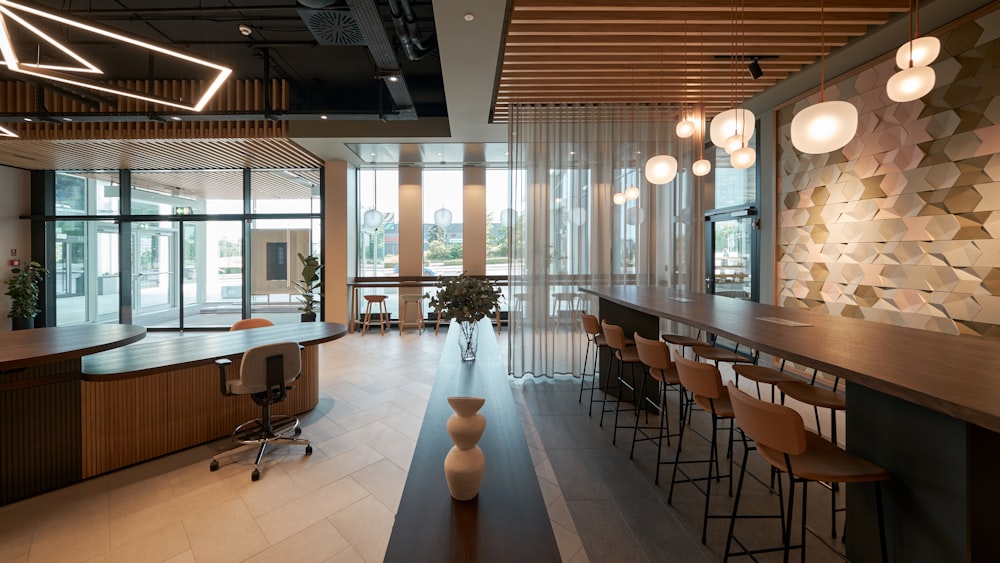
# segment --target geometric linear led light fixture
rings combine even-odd
[[[190,55],[78,21],[33,7],[5,0],[0,0],[0,53],[4,59],[0,62],[11,71],[115,95],[123,96],[191,111],[201,111],[222,85],[232,72],[230,68]],[[53,22],[141,49],[150,51],[203,67],[215,74],[206,90],[195,100],[174,99],[141,91],[127,89],[98,81],[87,77],[105,74],[100,68],[43,31],[40,27],[51,26]],[[38,49],[44,44],[66,57],[65,64],[44,64],[39,60],[32,62],[38,56],[33,53],[24,56],[18,55],[12,31],[18,28],[21,33],[31,34],[36,40]]]

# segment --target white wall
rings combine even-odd
[[[30,214],[30,171],[0,166],[0,192],[3,198],[3,205],[0,205],[0,254],[3,258],[3,262],[0,266],[0,279],[8,280],[10,271],[7,261],[13,258],[25,261],[30,259],[30,223],[25,220],[20,220],[18,216]],[[9,297],[0,294],[0,331],[10,330],[10,323],[6,316],[9,310]],[[17,257],[10,256],[11,249],[16,249]],[[2,289],[6,291],[5,284]]]

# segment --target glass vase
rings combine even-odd
[[[475,361],[478,345],[478,331],[477,333],[478,322],[462,321],[459,324],[460,331],[458,339],[458,345],[460,349],[460,356],[463,361]]]

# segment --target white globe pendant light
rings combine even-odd
[[[926,66],[932,63],[936,59],[940,52],[940,41],[937,37],[931,36],[926,36],[913,39],[902,45],[896,52],[896,65],[901,69],[905,69],[911,67]]]
[[[736,134],[726,139],[724,147],[725,152],[731,155],[737,150],[743,147],[746,143],[742,135]]]
[[[626,199],[625,194],[621,192],[616,192],[613,196],[613,203],[616,205],[621,205],[625,203]]]
[[[443,229],[446,228],[452,224],[452,212],[448,209],[443,207],[434,212],[434,219],[435,225]]]
[[[639,198],[640,193],[639,189],[635,186],[629,186],[624,193],[627,200],[631,201],[635,200]]]
[[[933,89],[936,77],[935,72],[931,66],[914,66],[897,72],[887,81],[887,94],[890,99],[896,102],[908,102],[921,98]]]
[[[688,138],[692,136],[696,131],[697,126],[691,119],[685,119],[679,122],[676,126],[676,133],[679,138]]]
[[[384,219],[384,214],[376,209],[373,208],[366,211],[363,216],[363,222],[365,226],[370,229],[376,229],[381,226]]]
[[[824,101],[805,108],[794,116],[791,125],[791,139],[795,149],[807,154],[821,154],[840,149],[854,137],[858,124],[858,112],[854,105],[845,101]]]
[[[668,183],[676,177],[678,166],[677,160],[673,156],[667,155],[659,155],[649,159],[646,163],[645,168],[645,177],[651,184],[660,185]]]
[[[711,162],[708,160],[703,158],[692,163],[692,173],[698,177],[702,177],[708,174],[711,170]]]
[[[750,147],[742,147],[731,154],[730,160],[733,167],[737,169],[744,169],[748,168],[754,164],[756,159],[756,154],[754,149]]]
[[[750,110],[733,108],[717,114],[712,120],[710,126],[710,138],[713,144],[721,148],[725,148],[727,139],[735,135],[742,136],[742,144],[746,144],[752,136],[755,128],[755,116]]]

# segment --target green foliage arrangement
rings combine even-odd
[[[38,300],[40,292],[40,283],[48,272],[39,262],[29,261],[24,267],[12,269],[12,277],[5,281],[8,287],[5,294],[11,297],[11,306],[7,316],[11,318],[31,319],[37,316],[41,311],[38,307]]]
[[[293,283],[301,295],[301,300],[302,306],[298,309],[306,314],[311,314],[315,313],[316,305],[316,296],[321,295],[318,291],[322,284],[320,280],[320,272],[323,267],[318,258],[314,256],[305,256],[301,253],[297,254],[303,266],[302,273],[302,279]]]
[[[497,308],[501,295],[500,289],[495,287],[490,281],[484,278],[470,276],[464,272],[460,276],[442,278],[437,286],[438,290],[435,295],[425,294],[424,297],[430,299],[429,306],[445,318],[455,319],[461,322],[476,322],[485,317],[489,316]]]

